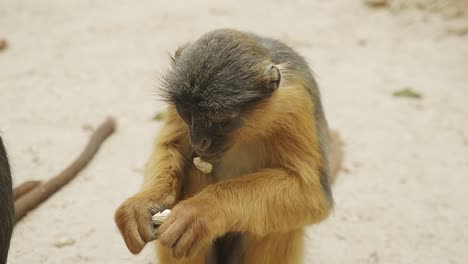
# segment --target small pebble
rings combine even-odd
[[[8,46],[7,41],[4,39],[0,39],[0,51],[1,51],[7,48]]]
[[[367,6],[375,8],[384,7],[388,6],[389,4],[389,0],[364,0],[364,2]]]
[[[60,248],[61,248],[73,245],[77,242],[74,239],[70,238],[65,238],[60,240],[55,243],[54,244],[55,247]]]

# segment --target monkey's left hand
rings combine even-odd
[[[213,202],[213,198],[198,195],[182,202],[173,208],[171,213],[168,218],[157,230],[157,238],[161,244],[172,249],[172,253],[175,258],[190,257],[194,255],[200,249],[216,238],[226,233],[227,223],[227,219],[225,211],[222,207]]]

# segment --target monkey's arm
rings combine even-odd
[[[307,173],[307,180],[296,172],[283,169],[267,169],[234,179],[218,183],[206,189],[206,195],[212,196],[214,200],[219,201],[227,219],[234,219],[227,222],[227,232],[247,232],[259,235],[263,235],[272,232],[286,231],[322,221],[329,215],[332,206],[321,187],[318,172],[310,168],[303,168],[303,173]]]
[[[178,115],[171,105],[167,112],[167,117],[164,125],[156,141],[154,148],[145,168],[143,184],[140,191],[142,193],[165,193],[171,196],[171,199],[174,200],[177,193],[180,189],[180,184],[184,165],[188,160],[190,150],[187,136],[188,132],[187,128],[182,122]]]
[[[213,200],[218,201],[221,205],[220,210],[226,215],[226,219],[233,219],[225,224],[228,232],[247,232],[260,235],[272,232],[286,231],[322,221],[330,214],[333,204],[329,183],[329,165],[327,159],[320,150],[319,144],[324,141],[319,134],[314,133],[314,124],[306,114],[298,114],[293,118],[288,119],[283,118],[283,127],[276,131],[267,142],[267,151],[276,165],[272,168],[265,169],[221,182],[207,187],[200,195],[212,196]]]
[[[180,188],[183,168],[188,156],[189,148],[186,129],[173,107],[169,107],[165,124],[164,125],[157,140],[152,154],[146,165],[143,185],[138,193],[128,199],[116,210],[115,217],[115,221],[130,251],[134,254],[139,253],[147,242],[154,240],[155,236],[155,231],[151,221],[152,214],[170,207],[175,201]]]
[[[209,186],[193,197],[180,203],[174,207],[166,222],[162,224],[158,231],[160,235],[159,240],[162,244],[173,248],[174,255],[178,257],[189,256],[204,244],[229,232],[247,232],[258,235],[264,235],[271,232],[279,232],[302,227],[302,226],[319,222],[327,217],[331,211],[332,203],[321,186],[319,164],[320,157],[307,156],[305,152],[287,153],[283,155],[289,158],[281,168],[266,169],[236,178],[219,182]],[[293,164],[291,168],[288,164]]]

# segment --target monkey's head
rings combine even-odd
[[[279,69],[272,64],[269,52],[245,34],[234,30],[216,30],[201,36],[198,40],[179,49],[173,58],[173,67],[164,78],[162,94],[165,99],[175,105],[178,113],[190,129],[190,141],[196,152],[201,155],[208,158],[217,156],[227,150],[232,144],[232,134],[242,126],[243,116],[253,109],[258,103],[267,98],[278,88],[281,78]]]

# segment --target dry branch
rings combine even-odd
[[[116,123],[114,119],[108,118],[105,122],[101,124],[97,130],[92,135],[87,145],[84,150],[77,159],[62,172],[48,181],[38,186],[31,191],[25,194],[15,201],[15,205],[16,223],[28,212],[37,206],[48,198],[58,190],[73,179],[88,163],[90,161],[106,138],[112,134],[116,127]]]
[[[29,192],[40,184],[41,184],[41,181],[33,180],[29,181],[27,181],[14,188],[14,199],[15,201],[19,198],[25,194]]]

